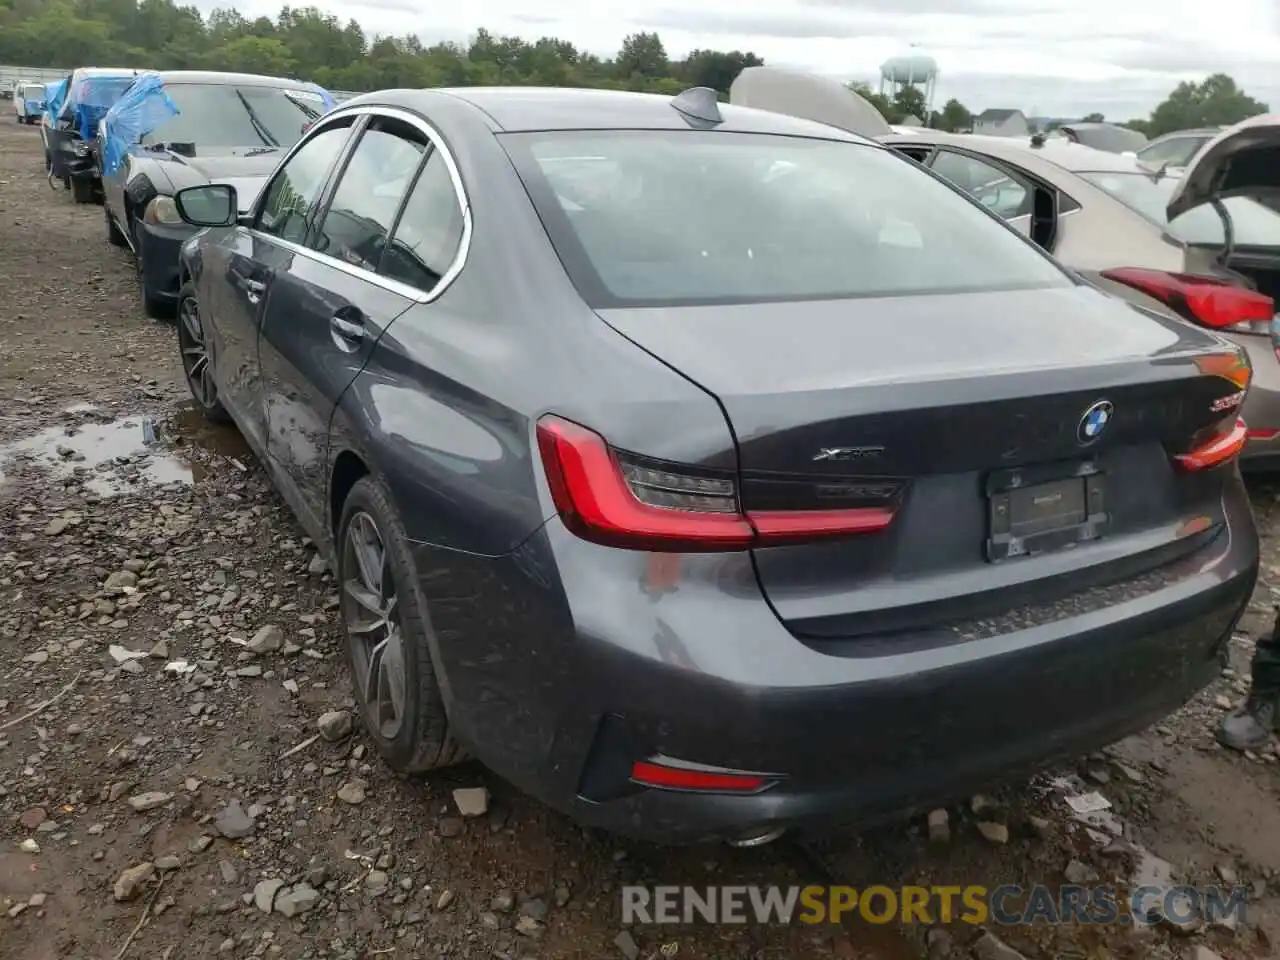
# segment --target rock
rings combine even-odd
[[[1200,931],[1204,924],[1198,896],[1194,898],[1187,893],[1179,891],[1169,893],[1161,903],[1161,926],[1180,936],[1190,936]]]
[[[256,825],[254,820],[243,810],[238,801],[232,800],[217,817],[214,824],[218,832],[227,839],[241,839],[250,835],[254,830]]]
[[[27,655],[22,658],[23,662],[39,665],[48,662],[50,656],[48,652],[44,650],[37,650]]]
[[[156,791],[140,793],[129,798],[127,802],[135,812],[144,812],[152,810],[167,804],[172,798],[174,794]]]
[[[1219,864],[1215,866],[1215,871],[1222,882],[1227,885],[1234,886],[1238,884],[1238,875],[1232,867],[1226,864]]]
[[[614,940],[615,944],[626,959],[627,960],[636,960],[639,956],[640,952],[639,948],[630,932],[625,930],[620,932]]]
[[[143,885],[155,875],[155,865],[150,862],[144,862],[122,872],[114,884],[114,897],[117,902],[126,902],[135,899],[139,894]]]
[[[1127,782],[1131,784],[1141,784],[1145,781],[1145,777],[1141,772],[1134,768],[1122,763],[1114,762],[1113,764],[1116,769]]]
[[[167,855],[159,858],[154,862],[157,870],[168,872],[180,869],[181,865],[181,861],[177,856],[171,855]]]
[[[386,891],[390,883],[390,877],[385,871],[374,869],[365,878],[365,886],[373,895],[378,895]]]
[[[223,860],[218,862],[219,871],[224,883],[233,884],[238,881],[238,872],[235,866],[227,860]]]
[[[517,918],[515,925],[516,932],[527,937],[535,938],[541,935],[543,931],[542,925],[537,921],[530,917],[522,915]]]
[[[990,842],[997,844],[1007,844],[1009,837],[1008,827],[1003,824],[990,821],[979,821],[977,825],[979,832]]]
[[[465,824],[460,818],[446,817],[440,820],[438,824],[438,829],[441,836],[445,838],[453,838],[458,836],[465,832]]]
[[[38,909],[43,907],[47,900],[48,895],[42,892],[38,892],[31,895],[27,903],[29,907]]]
[[[1193,950],[1191,956],[1191,960],[1223,960],[1221,955],[1202,945],[1197,945]]]
[[[1097,881],[1099,877],[1098,872],[1078,859],[1071,859],[1064,871],[1064,877],[1070,883],[1076,885],[1083,885]]]
[[[318,731],[325,740],[331,742],[337,742],[346,738],[351,734],[353,725],[350,713],[345,711],[330,711],[321,715],[317,721]]]
[[[471,788],[458,788],[453,791],[453,799],[460,813],[465,817],[472,818],[482,816],[488,812],[489,795],[486,787],[473,787]]]
[[[435,908],[439,911],[443,911],[449,908],[453,903],[455,899],[455,895],[452,890],[446,889],[441,892]]]
[[[361,779],[353,779],[342,786],[337,792],[338,799],[349,805],[358,805],[364,802],[367,796],[366,792],[367,782]]]
[[[248,642],[247,648],[251,653],[260,654],[274,652],[279,650],[283,644],[284,639],[283,632],[280,627],[273,624],[269,624],[260,628]]]
[[[59,517],[50,521],[46,528],[46,534],[52,536],[56,536],[62,533],[71,525],[70,520],[64,517]]]
[[[252,664],[235,670],[235,675],[244,678],[254,678],[261,677],[263,673],[263,669],[260,665]]]
[[[154,644],[150,650],[148,656],[154,659],[168,659],[170,655],[170,650],[167,641],[161,639]]]
[[[522,916],[526,916],[539,922],[545,921],[548,911],[548,907],[545,900],[534,897],[525,899],[521,902],[519,911]]]
[[[322,555],[316,554],[311,559],[308,566],[308,573],[312,575],[319,576],[327,572],[328,566]]]
[[[305,883],[300,883],[276,898],[274,910],[286,917],[293,917],[311,910],[319,901],[320,893]]]
[[[1051,822],[1047,819],[1032,815],[1027,817],[1027,826],[1032,833],[1037,837],[1042,839],[1047,837],[1051,830]]]
[[[19,848],[22,852],[30,854],[36,854],[40,853],[40,846],[34,839],[26,838],[19,843]]]
[[[970,803],[971,812],[976,816],[980,816],[986,813],[992,812],[998,809],[998,804],[992,798],[982,794],[972,796]]]
[[[939,808],[929,812],[927,820],[929,838],[931,842],[939,844],[948,843],[952,837],[949,824],[949,815],[947,809]]]
[[[125,593],[127,589],[135,588],[138,580],[136,573],[126,570],[121,570],[108,575],[104,585],[104,591],[110,594],[118,594]]]
[[[41,807],[33,807],[23,812],[18,820],[25,829],[34,830],[47,820],[47,813],[45,809]]]
[[[991,933],[986,932],[972,945],[972,953],[977,960],[1028,960],[1023,954],[1005,944]]]
[[[202,834],[192,840],[188,846],[189,851],[196,854],[201,853],[208,849],[212,844],[214,838],[206,834]]]
[[[943,960],[952,956],[954,945],[953,937],[945,927],[938,926],[930,929],[926,936],[927,957],[931,960]]]
[[[272,912],[278,892],[285,886],[284,880],[277,878],[271,878],[258,882],[255,886],[253,892],[253,902],[257,909],[263,913],[268,914]]]
[[[497,913],[509,913],[514,909],[515,901],[513,894],[509,891],[500,891],[491,901],[490,908]]]
[[[500,921],[496,914],[489,912],[485,912],[480,915],[480,922],[483,927],[489,930],[496,930],[500,929],[501,925]]]

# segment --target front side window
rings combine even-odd
[[[1199,246],[1220,246],[1225,243],[1225,233],[1221,219],[1212,207],[1206,204],[1193,208],[1170,222],[1167,217],[1166,207],[1178,182],[1178,178],[1123,172],[1082,172],[1080,176],[1184,242]],[[1239,196],[1225,199],[1223,204],[1231,216],[1234,244],[1246,247],[1280,247],[1280,212],[1249,197]]]
[[[257,229],[283,240],[300,243],[304,241],[330,171],[337,160],[350,133],[350,123],[327,127],[304,144],[275,175],[269,186],[256,222]]]
[[[1185,167],[1207,140],[1203,138],[1180,137],[1154,144],[1136,155],[1145,164],[1155,167],[1169,166]]]
[[[1031,214],[1032,194],[1025,186],[996,166],[967,155],[947,150],[939,150],[930,166],[934,172],[955,184],[1002,218],[1008,219]]]
[[[502,135],[561,260],[587,301],[597,306],[756,302],[1068,286],[1070,282],[1050,260],[936,179],[883,148],[851,142],[709,131],[601,131]]]
[[[377,270],[398,210],[427,149],[427,139],[409,126],[390,121],[376,121],[361,137],[340,179],[332,200],[310,244],[320,252],[371,271]]]
[[[431,154],[417,179],[407,200],[393,239],[382,260],[381,273],[426,293],[431,293],[454,262],[461,244],[464,227],[463,211],[443,155],[436,151]]]
[[[239,148],[269,150],[288,150],[299,140],[310,124],[324,113],[323,99],[315,92],[296,88],[250,85],[242,86],[219,84],[166,84],[162,91],[172,100],[179,113],[166,117],[141,138],[144,145],[165,144],[209,149]]]

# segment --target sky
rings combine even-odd
[[[598,0],[588,3],[577,0],[477,0],[456,4],[424,3],[420,0],[315,0],[321,10],[358,21],[367,33],[417,34],[429,43],[441,40],[467,41],[478,28],[529,39],[551,35],[600,55],[612,56],[625,35],[642,30],[658,32],[673,60],[696,48],[751,50],[766,62],[878,85],[880,65],[892,57],[912,53],[915,45],[938,63],[936,107],[954,96],[975,111],[990,107],[1019,108],[1029,115],[1075,117],[1097,111],[1116,121],[1145,116],[1183,79],[1197,80],[1216,72],[1229,72],[1248,93],[1280,110],[1280,0],[693,0]],[[277,0],[203,0],[202,5],[231,5],[250,16],[277,13]]]

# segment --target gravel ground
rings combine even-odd
[[[945,829],[922,818],[821,845],[784,841],[759,849],[660,850],[581,830],[472,765],[424,780],[401,780],[382,768],[354,732],[331,579],[236,433],[205,426],[187,406],[171,325],[144,320],[129,255],[106,244],[101,208],[75,205],[43,180],[36,129],[0,126],[0,719],[0,958],[239,957],[686,958],[1135,957],[1264,957],[1280,939],[1280,815],[1275,751],[1256,757],[1226,756],[1208,734],[1218,715],[1245,692],[1250,635],[1268,626],[1271,595],[1264,585],[1232,651],[1235,670],[1167,723],[1061,771],[951,809]],[[1238,929],[1006,928],[992,931],[848,924],[842,927],[689,925],[621,928],[621,884],[986,884],[1132,879],[1164,872],[1182,882],[1209,883],[1224,875],[1252,890],[1247,922]],[[1100,790],[1113,805],[1089,830],[1067,808],[1063,794]],[[1254,497],[1265,537],[1275,526],[1276,494],[1258,483]],[[464,817],[453,791],[482,788],[484,812]],[[1274,540],[1267,535],[1266,575],[1280,584]]]

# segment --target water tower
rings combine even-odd
[[[923,95],[926,115],[920,119],[928,126],[932,115],[938,70],[937,61],[914,45],[907,54],[890,58],[881,67],[880,93],[891,98],[906,86],[916,87]]]

